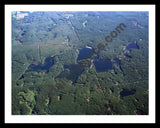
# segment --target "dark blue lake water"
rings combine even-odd
[[[99,72],[103,72],[113,69],[113,63],[109,60],[103,61],[105,60],[100,60],[96,57],[95,57],[93,62],[96,68],[96,71]],[[89,48],[84,48],[80,50],[79,53],[77,60],[77,61],[89,58],[92,58],[93,52],[93,50]]]
[[[113,63],[112,62],[108,60],[109,61],[99,60],[94,60],[93,62],[95,66],[97,72],[105,72],[109,70],[113,69]]]
[[[79,53],[77,60],[78,64],[69,65],[69,66],[64,65],[64,71],[62,72],[61,73],[58,77],[57,75],[57,78],[62,78],[64,77],[69,80],[72,80],[73,83],[76,82],[77,79],[81,74],[84,70],[85,67],[90,65],[90,62],[88,63],[84,66],[84,65],[79,63],[80,61],[90,58],[92,58],[93,53],[92,49],[88,48],[84,48],[80,50]],[[113,69],[113,63],[110,61],[99,60],[98,57],[95,57],[93,62],[96,68],[96,71],[99,72],[105,72],[109,70]]]
[[[126,50],[137,49],[139,49],[138,45],[135,43],[131,43],[127,45],[129,46],[126,47]]]
[[[80,50],[79,49],[79,53],[78,56],[77,61],[89,58],[91,58],[93,54],[93,50],[89,48],[84,48]]]
[[[113,62],[112,62],[109,60],[100,60],[96,57],[95,57],[93,62],[95,66],[97,72],[105,72],[109,70],[113,69]],[[43,70],[49,70],[49,69],[54,63],[53,61],[54,57],[47,57],[45,60],[44,64],[34,65],[36,64],[32,64],[27,68],[29,69],[25,72],[33,71],[35,71],[39,72]],[[93,52],[93,50],[89,48],[84,48],[80,50],[79,49],[79,53],[78,56],[77,61],[84,60],[88,58],[92,58]],[[79,76],[81,74],[82,70],[83,70],[82,65],[76,64],[75,65],[67,66],[69,67],[65,66],[64,65],[64,69],[68,68],[70,70],[70,74],[74,74],[73,75],[72,77],[75,78],[75,76]],[[139,49],[138,45],[135,43],[130,43],[126,48],[126,50],[137,49]],[[116,61],[117,65],[120,65],[120,61],[118,59],[114,60]],[[123,54],[128,57],[128,54],[127,53]],[[70,77],[72,76],[68,76]]]
[[[44,70],[48,71],[50,67],[52,67],[54,63],[54,59],[53,61],[54,57],[47,57],[45,60],[44,64],[40,64],[38,65],[32,64],[29,66],[27,71],[25,72],[34,71],[39,72],[43,70]]]
[[[85,66],[84,65],[80,64],[72,64],[74,65],[70,65],[68,66],[64,65],[64,70],[58,77],[57,75],[57,79],[59,77],[64,77],[75,82],[77,79],[81,74],[84,70]],[[44,71],[48,71],[50,67],[52,67],[54,63],[54,57],[47,57],[45,60],[44,64],[37,64],[39,65],[32,64],[29,66],[27,71],[25,72],[34,71],[39,72]],[[95,57],[93,62],[96,68],[96,71],[99,72],[105,72],[109,70],[113,69],[113,62],[109,61],[110,60],[105,61],[103,60],[99,60],[98,57]],[[93,53],[92,49],[88,48],[84,48],[80,50],[79,53],[77,60],[78,61],[84,60],[88,58],[91,58],[93,54]],[[86,66],[89,66],[90,63],[89,62]]]

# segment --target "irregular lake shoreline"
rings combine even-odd
[[[112,60],[101,60],[96,56],[95,56],[92,61],[95,67],[97,72],[105,72],[111,70],[115,68],[113,64],[116,63],[117,67],[119,67],[121,69],[120,59],[119,58],[115,58]],[[64,66],[64,69],[69,69],[71,73],[66,73],[66,70],[61,73],[57,78],[60,77],[64,76],[65,77],[68,79],[73,80],[75,82],[79,75],[83,72],[84,68],[84,65],[74,64],[76,65]],[[27,70],[25,71],[27,72],[34,71],[38,72],[45,71],[47,73],[50,67],[52,67],[54,64],[54,57],[47,57],[45,60],[44,64],[37,64],[39,65],[31,64],[29,65]],[[85,47],[79,50],[79,53],[77,58],[77,62],[83,60],[92,58],[93,54],[94,54],[91,46],[86,46]],[[138,45],[135,43],[129,43],[126,47],[123,55],[127,58],[131,58],[132,57],[128,56],[128,52],[130,52],[132,48],[133,49],[139,49]],[[23,74],[19,79],[20,80],[24,78]],[[86,66],[88,66],[87,64]],[[66,75],[68,74],[68,76]]]

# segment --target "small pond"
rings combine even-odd
[[[124,89],[123,87],[123,89],[120,93],[121,98],[123,98],[123,97],[135,94],[136,90],[134,89]]]
[[[139,49],[138,45],[135,43],[131,43],[127,45],[126,50],[137,49]]]

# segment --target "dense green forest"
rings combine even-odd
[[[66,12],[27,12],[12,12],[12,114],[15,115],[148,115],[148,12]],[[98,60],[109,61],[113,64],[112,69],[102,72],[98,72],[93,62],[95,57]],[[111,33],[120,23],[124,23],[127,27],[115,38],[110,43],[106,42],[105,37]],[[86,56],[81,60],[77,60],[81,50],[89,46],[93,52],[90,56]],[[133,43],[138,47],[136,48],[130,48],[126,47]]]

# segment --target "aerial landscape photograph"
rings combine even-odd
[[[146,11],[32,11],[12,11],[11,16],[11,35],[12,33],[11,50],[12,90],[12,101],[11,105],[12,115],[149,115],[149,70],[148,72],[149,62],[148,51],[149,49],[148,26],[149,13]]]

